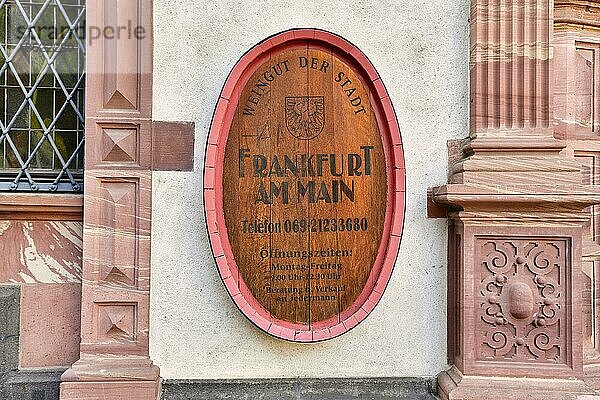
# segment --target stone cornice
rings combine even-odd
[[[78,194],[58,194],[0,193],[0,219],[15,220],[33,220],[62,221],[66,220],[73,221],[82,221],[83,217],[83,196]]]
[[[569,1],[563,0],[555,0],[554,19],[555,24],[567,24],[578,25],[586,27],[600,27],[600,0],[573,0]]]

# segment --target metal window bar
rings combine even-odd
[[[85,50],[85,0],[0,0],[0,191],[24,191],[83,192]]]

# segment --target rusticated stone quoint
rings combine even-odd
[[[564,319],[569,297],[567,282],[570,268],[569,260],[570,246],[568,240],[547,238],[534,239],[478,237],[476,247],[479,254],[477,259],[481,261],[479,272],[479,296],[476,300],[480,318],[477,327],[479,333],[477,347],[479,361],[502,361],[532,363],[568,364],[568,349],[569,335]]]

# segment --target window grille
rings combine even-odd
[[[26,191],[83,192],[85,37],[85,0],[0,0],[0,191]]]

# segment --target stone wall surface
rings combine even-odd
[[[163,121],[191,121],[196,127],[194,172],[154,172],[153,177],[152,254],[150,354],[165,379],[209,379],[374,377],[433,376],[446,368],[446,299],[447,221],[427,219],[427,189],[446,183],[448,159],[447,141],[468,136],[468,35],[469,1],[417,0],[354,1],[245,2],[229,0],[202,4],[189,0],[154,2],[154,70],[153,119]],[[339,34],[357,46],[371,59],[386,86],[398,117],[404,143],[407,175],[407,207],[404,234],[394,273],[380,304],[364,322],[350,332],[334,340],[310,345],[293,344],[269,337],[254,327],[235,307],[221,282],[210,250],[202,207],[202,174],[205,144],[214,109],[223,84],[238,59],[254,45],[270,35],[295,27],[315,27]]]

